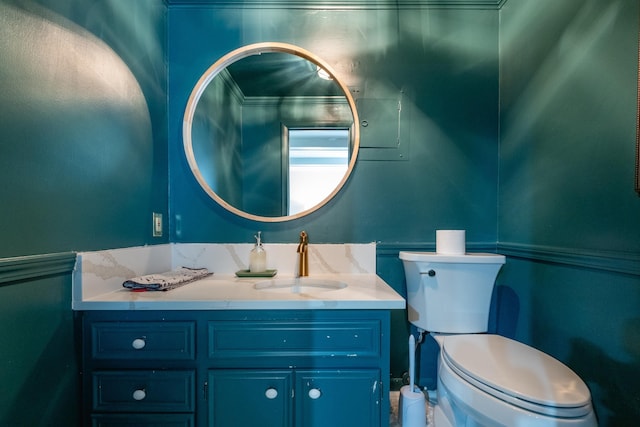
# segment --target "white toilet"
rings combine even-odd
[[[589,390],[585,384],[571,369],[552,357],[531,347],[501,336],[486,334],[492,293],[497,273],[505,262],[505,256],[493,254],[446,255],[426,252],[400,252],[406,274],[408,320],[421,330],[429,332],[437,341],[441,349],[438,363],[437,402],[434,408],[434,423],[436,427],[457,427],[496,426],[519,427],[531,426],[578,427],[597,426]]]

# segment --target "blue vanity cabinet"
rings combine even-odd
[[[380,427],[389,421],[389,310],[222,310],[200,311],[179,310],[151,311],[102,310],[82,312],[84,423],[95,426],[163,426],[214,427],[275,426],[279,427],[354,426]]]

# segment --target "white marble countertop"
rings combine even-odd
[[[375,244],[331,244],[309,245],[309,279],[336,280],[348,284],[342,289],[305,288],[300,292],[291,292],[255,289],[254,284],[271,278],[237,278],[235,272],[247,269],[247,262],[252,244],[170,244],[79,253],[74,272],[72,306],[73,310],[172,310],[345,309],[401,309],[405,307],[405,299],[376,274]],[[123,281],[138,276],[169,271],[180,267],[207,268],[213,275],[168,291],[133,292],[123,287]],[[264,246],[268,252],[268,268],[277,270],[276,280],[293,279],[296,271],[297,244],[273,244]]]
[[[289,292],[255,289],[254,284],[271,278],[239,278],[234,275],[215,275],[166,291],[157,291],[135,292],[122,288],[78,301],[74,301],[74,310],[238,310],[247,309],[251,310],[298,309],[401,309],[405,307],[405,300],[385,282],[375,274],[344,274],[312,275],[310,279],[333,280],[345,283],[345,288],[332,290],[322,289],[299,292]],[[278,276],[273,279],[293,279],[292,276]]]

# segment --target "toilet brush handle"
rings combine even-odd
[[[410,333],[409,342],[409,365],[410,387],[410,391],[414,393],[414,386],[415,364],[415,340],[414,336]]]

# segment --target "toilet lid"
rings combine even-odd
[[[573,408],[573,415],[591,410],[591,399],[589,390],[582,380],[568,367],[547,354],[518,342],[498,335],[480,334],[476,335],[459,335],[447,336],[444,340],[442,348],[445,362],[466,379],[495,396],[504,400],[504,395],[512,396],[518,399],[508,400],[513,403],[521,400],[533,405],[539,405],[549,408]]]

